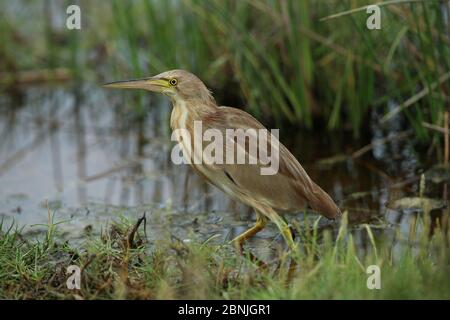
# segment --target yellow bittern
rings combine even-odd
[[[256,224],[233,240],[241,252],[245,241],[253,236],[264,228],[269,219],[276,224],[288,245],[292,250],[295,246],[290,227],[280,215],[284,212],[297,212],[309,206],[312,210],[332,219],[342,214],[330,196],[315,183],[311,179],[297,160],[286,147],[279,143],[276,149],[279,154],[278,170],[275,174],[267,175],[262,175],[260,170],[264,165],[261,160],[256,163],[230,164],[225,161],[221,163],[196,163],[190,159],[189,163],[197,173],[209,182],[230,196],[254,208],[257,215]],[[173,106],[170,122],[172,130],[185,129],[192,133],[195,121],[201,121],[203,130],[212,129],[217,130],[226,136],[225,131],[229,129],[247,129],[266,130],[264,126],[249,114],[237,108],[218,106],[210,91],[198,77],[191,73],[183,70],[171,70],[152,77],[147,78],[113,82],[103,85],[108,88],[142,89],[163,94],[171,98]],[[188,143],[179,136],[178,142],[184,157],[195,157]],[[271,135],[266,142],[270,145],[275,139]],[[245,152],[249,152],[248,142],[244,142]],[[225,150],[225,152],[236,152],[234,148]]]

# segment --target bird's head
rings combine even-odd
[[[142,89],[154,92],[161,93],[170,97],[174,100],[198,100],[206,102],[213,101],[211,93],[201,80],[193,74],[184,70],[171,70],[159,74],[155,76],[146,78],[112,82],[104,84],[103,87],[109,88],[128,89]]]

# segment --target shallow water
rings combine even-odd
[[[213,187],[205,183],[187,165],[174,165],[169,158],[174,143],[170,141],[169,119],[171,108],[167,99],[155,95],[106,90],[94,84],[85,85],[76,90],[69,84],[65,86],[39,86],[22,88],[16,96],[0,96],[0,216],[9,224],[12,220],[30,232],[44,228],[35,224],[47,223],[49,207],[55,214],[55,221],[66,221],[59,226],[67,239],[83,239],[86,228],[98,231],[101,225],[123,214],[134,220],[146,212],[148,234],[151,239],[157,239],[168,233],[184,240],[195,238],[205,239],[214,236],[217,241],[223,241],[236,235],[250,226],[254,218],[251,209],[233,201]],[[298,158],[312,178],[338,202],[340,207],[349,211],[349,219],[355,230],[362,230],[357,224],[370,223],[376,232],[386,233],[398,224],[407,232],[409,224],[405,215],[385,208],[386,202],[393,197],[417,193],[417,178],[421,165],[407,139],[392,139],[384,144],[375,144],[374,148],[357,159],[345,157],[371,141],[387,137],[394,137],[402,130],[400,121],[387,130],[375,126],[377,115],[368,124],[367,139],[353,140],[346,136],[338,136],[325,130],[301,131],[280,128],[281,139]],[[265,246],[276,234],[276,230],[272,227],[258,235],[263,241],[253,242]],[[365,231],[355,231],[357,242],[366,243]],[[296,219],[301,222],[304,215],[288,215],[288,220]],[[136,111],[139,105],[144,110],[140,117]],[[323,220],[324,227],[337,225]]]
[[[215,241],[223,241],[235,236],[249,227],[254,219],[252,210],[234,201],[203,181],[187,165],[176,166],[169,160],[173,144],[170,140],[169,119],[171,106],[165,98],[150,94],[102,89],[98,84],[84,81],[79,85],[70,82],[59,86],[33,86],[14,88],[0,97],[0,217],[8,225],[14,221],[29,233],[42,232],[44,227],[36,224],[47,224],[49,208],[55,215],[54,221],[65,221],[57,226],[70,241],[81,241],[92,227],[94,235],[106,223],[124,214],[134,221],[146,211],[148,237],[153,240],[170,234],[187,241],[194,238],[205,239],[215,235]],[[331,195],[343,210],[347,210],[355,240],[362,248],[371,247],[362,224],[369,223],[377,235],[389,235],[395,240],[394,230],[397,225],[407,237],[410,227],[410,217],[414,217],[415,211],[399,212],[385,208],[387,201],[407,195],[417,195],[420,173],[428,168],[425,155],[417,155],[411,144],[411,136],[400,138],[407,127],[399,116],[384,127],[379,125],[380,114],[373,112],[367,122],[363,137],[355,141],[351,135],[342,135],[319,128],[312,131],[301,130],[294,126],[280,128],[280,140],[293,152],[313,179]],[[64,64],[64,57],[74,55],[79,61],[84,78],[114,80],[125,71],[132,74],[131,69],[108,64],[108,54],[117,56],[113,61],[130,60],[127,38],[105,39],[102,32],[79,33],[74,39],[65,38],[64,28],[66,4],[58,1],[32,2],[15,1],[2,3],[2,12],[23,35],[32,35],[37,42],[48,48],[39,54],[31,54],[37,64],[25,69],[60,66],[75,70],[77,66]],[[270,224],[251,245],[265,248],[278,233]],[[111,9],[109,4],[98,4],[85,12],[87,21],[101,20],[102,13]],[[139,70],[148,70],[148,50],[144,48],[136,48],[139,62]],[[352,158],[348,156],[377,139],[386,139],[385,143],[376,144],[360,157]],[[304,225],[304,215],[287,215],[288,220]],[[220,101],[220,93],[226,96],[229,91],[214,87],[219,102],[227,105],[230,101]],[[335,228],[339,225],[322,219],[321,226]],[[126,49],[107,53],[114,45]],[[47,57],[53,51],[62,60]],[[100,31],[105,26],[96,23]],[[261,119],[268,126],[268,119]],[[26,52],[21,58],[29,58]],[[387,112],[383,106],[379,112]]]
[[[197,235],[203,239],[218,234],[222,240],[233,237],[250,225],[253,219],[252,210],[234,201],[203,181],[187,165],[174,165],[169,158],[172,146],[168,124],[171,106],[165,98],[145,93],[140,103],[137,94],[110,91],[94,86],[77,90],[67,87],[29,87],[21,91],[20,97],[4,96],[0,98],[0,128],[2,138],[0,144],[0,214],[6,222],[13,221],[27,230],[43,229],[32,225],[47,223],[49,207],[55,214],[55,221],[67,221],[59,226],[68,238],[82,238],[86,227],[97,230],[101,224],[123,214],[134,219],[146,212],[150,236],[157,239],[166,231],[184,239]],[[342,208],[349,210],[349,219],[353,224],[366,223],[386,227],[391,223],[402,223],[397,214],[384,208],[392,193],[405,194],[405,188],[390,188],[395,184],[416,176],[419,165],[410,146],[403,140],[376,146],[364,156],[354,160],[341,157],[359,148],[364,143],[324,132],[285,132],[280,128],[282,141],[291,149],[315,181],[331,194]],[[371,127],[373,139],[384,138],[382,129]],[[270,239],[274,234],[275,230],[271,228],[259,237]],[[145,111],[142,116],[137,116],[134,107],[141,104]],[[417,183],[405,185],[414,193]],[[288,219],[303,219],[303,215],[290,215]]]

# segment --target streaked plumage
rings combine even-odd
[[[253,164],[195,164],[191,164],[195,171],[208,181],[230,196],[254,208],[257,214],[257,222],[255,226],[236,238],[235,242],[242,248],[242,243],[264,227],[268,219],[274,222],[279,228],[290,247],[294,246],[292,235],[286,223],[279,215],[287,211],[295,212],[304,210],[308,204],[313,210],[329,218],[334,218],[340,215],[340,210],[328,194],[312,181],[300,164],[284,145],[279,142],[279,171],[274,175],[260,175],[260,169],[263,163]],[[171,70],[150,78],[110,83],[104,86],[116,88],[138,88],[165,94],[171,98],[173,106],[170,122],[172,130],[181,129],[186,129],[193,134],[194,121],[202,121],[203,130],[212,129],[219,130],[225,136],[225,129],[266,129],[254,117],[239,109],[228,107],[219,107],[209,91],[200,79],[187,71],[179,70]],[[269,136],[264,143],[271,145],[274,138]],[[181,147],[186,152],[186,142],[179,140]],[[224,155],[228,152],[235,152],[224,147]],[[242,146],[248,154],[248,144]]]

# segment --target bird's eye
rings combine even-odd
[[[175,78],[173,78],[169,80],[170,85],[175,86],[178,84],[178,80]]]

